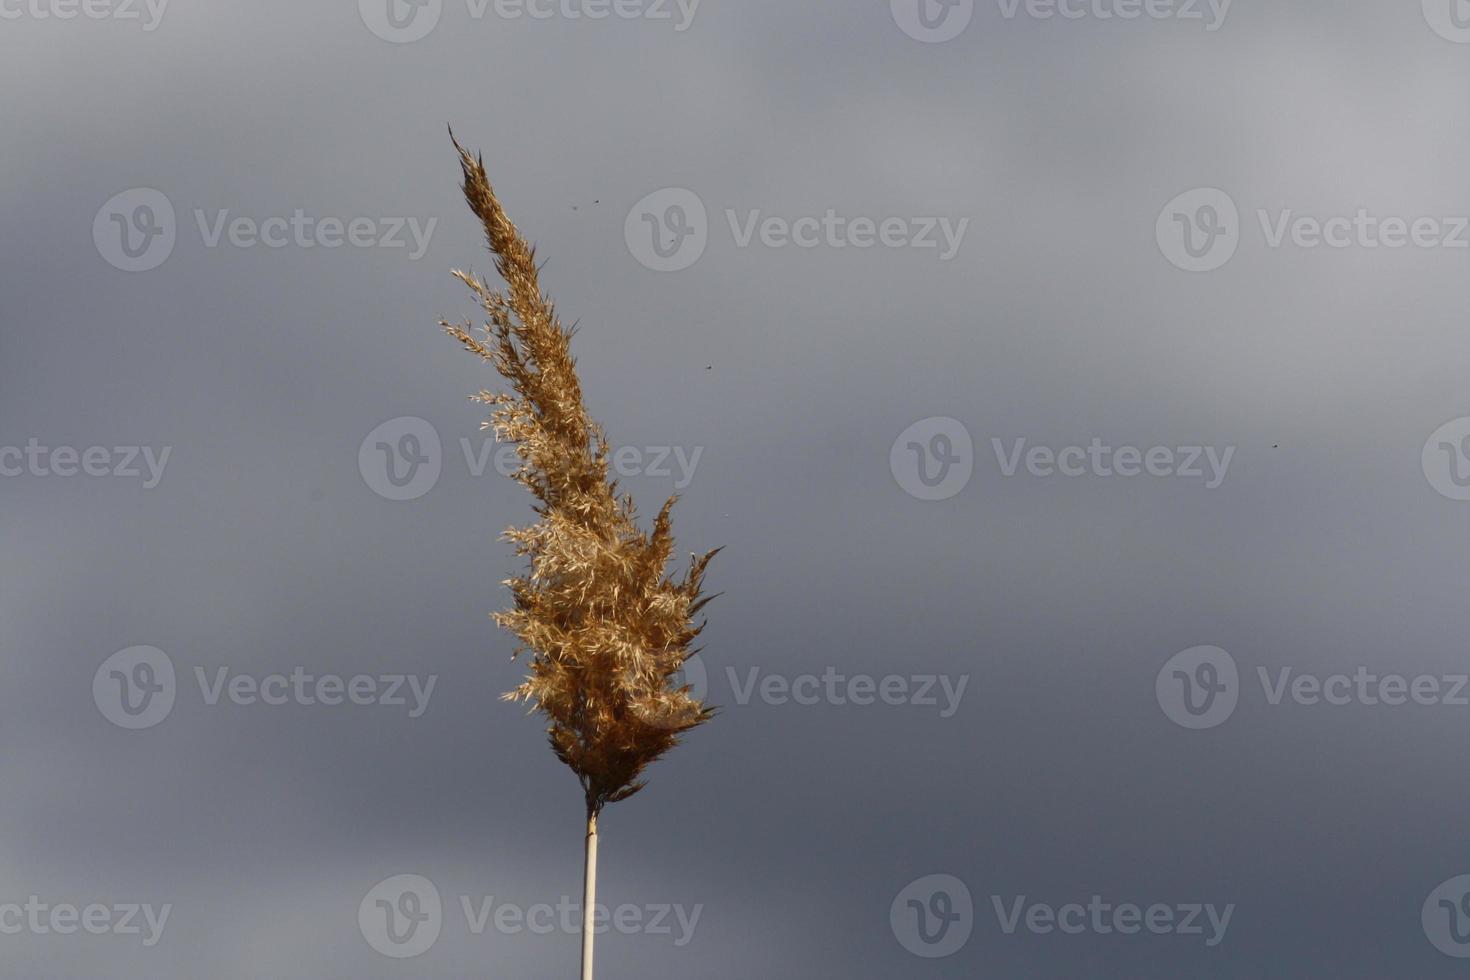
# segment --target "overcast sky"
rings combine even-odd
[[[615,923],[598,941],[599,976],[616,979],[1458,977],[1470,948],[1467,788],[1470,476],[1470,230],[1470,10],[1463,4],[1136,0],[361,0],[0,0],[0,500],[0,976],[22,978],[568,978],[579,940],[556,907],[581,900],[581,795],[533,719],[497,698],[524,670],[489,619],[518,563],[498,533],[533,518],[529,496],[501,474],[468,395],[497,381],[434,326],[475,312],[450,269],[493,270],[462,200],[446,124],[483,156],[508,209],[547,263],[542,282],[571,322],[586,396],[645,515],[674,491],[680,552],[721,546],[696,684],[724,711],[654,769],[648,790],[604,814],[599,896]]]

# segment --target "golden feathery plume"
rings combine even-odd
[[[495,367],[515,393],[480,392],[473,399],[495,407],[484,427],[493,429],[497,440],[514,443],[521,463],[513,476],[539,500],[537,524],[510,528],[504,534],[531,563],[527,573],[507,580],[515,608],[494,614],[495,621],[519,637],[517,652],[531,651],[530,676],[505,699],[529,701],[549,718],[549,737],[556,755],[579,776],[591,812],[635,794],[644,784],[639,778],[645,767],[676,745],[680,734],[706,721],[713,712],[674,681],[704,623],[694,621],[707,600],[700,589],[706,566],[717,551],[693,557],[686,573],[676,580],[665,573],[673,547],[670,513],[677,497],[668,498],[647,534],[637,527],[635,505],[607,476],[608,443],[601,428],[587,413],[570,348],[572,333],[560,323],[550,300],[540,290],[535,254],[507,216],[488,179],[481,158],[472,155],[457,142],[467,203],[481,221],[506,290],[494,290],[469,272],[453,273],[472,290],[488,317],[476,336],[469,325],[440,321],[451,337]]]
[[[708,720],[714,712],[676,680],[704,624],[696,619],[709,597],[702,597],[702,576],[717,550],[694,557],[680,579],[665,573],[673,547],[670,515],[676,496],[664,503],[648,534],[638,528],[632,496],[621,495],[607,474],[608,442],[585,408],[570,346],[572,331],[560,324],[550,300],[541,292],[534,252],[507,216],[486,175],[482,160],[453,140],[461,161],[464,197],[481,222],[505,289],[494,289],[469,272],[453,273],[473,292],[488,319],[479,327],[440,321],[445,330],[465,348],[490,363],[509,384],[513,394],[482,391],[473,398],[494,408],[484,427],[515,446],[521,463],[513,476],[537,498],[539,520],[530,526],[509,528],[504,535],[529,562],[527,573],[507,580],[514,608],[493,614],[496,622],[518,636],[517,651],[531,653],[528,678],[504,698],[528,703],[546,715],[554,754],[575,772],[583,787],[587,809],[586,874],[584,891],[583,978],[590,980],[598,815],[606,804],[623,800],[644,788],[643,770],[679,742],[680,735]]]

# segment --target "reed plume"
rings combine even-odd
[[[586,409],[570,345],[574,330],[563,326],[539,284],[535,252],[507,216],[488,179],[482,159],[453,140],[461,163],[465,201],[481,222],[504,289],[494,289],[470,272],[453,272],[473,293],[488,319],[478,327],[441,321],[446,332],[489,364],[508,382],[511,392],[481,391],[472,398],[493,408],[482,429],[493,430],[496,440],[515,444],[520,463],[513,477],[535,495],[539,520],[529,526],[508,528],[503,535],[530,564],[525,573],[506,580],[514,605],[492,618],[519,639],[515,654],[530,652],[528,677],[504,699],[526,702],[546,716],[551,749],[577,776],[583,788],[587,819],[582,978],[591,980],[598,818],[605,805],[629,798],[644,787],[643,770],[714,713],[676,677],[705,623],[697,619],[708,598],[701,593],[706,567],[718,549],[692,558],[682,577],[666,573],[673,547],[670,496],[646,533],[639,528],[633,499],[608,478],[608,441]]]

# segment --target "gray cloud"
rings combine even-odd
[[[125,935],[0,935],[0,975],[19,977],[550,977],[570,974],[576,937],[470,933],[458,896],[532,905],[579,890],[577,791],[533,721],[495,699],[520,672],[489,619],[513,560],[498,531],[531,515],[518,487],[467,467],[458,440],[481,440],[469,394],[491,380],[432,326],[470,309],[447,270],[491,266],[458,197],[445,123],[483,151],[512,212],[548,258],[545,283],[573,319],[589,402],[618,445],[703,448],[675,519],[682,549],[721,546],[705,658],[723,714],[656,769],[650,789],[604,818],[604,902],[704,906],[691,942],[612,933],[598,947],[608,977],[1452,976],[1419,919],[1435,886],[1462,873],[1459,707],[1270,704],[1256,671],[1463,673],[1464,504],[1435,492],[1420,465],[1426,438],[1464,415],[1463,253],[1453,248],[1270,247],[1259,216],[1465,216],[1463,47],[1437,36],[1415,6],[1276,9],[1236,2],[1217,32],[1182,20],[1038,20],[980,3],[966,32],[941,45],[906,37],[884,5],[701,2],[687,31],[657,20],[475,19],[454,0],[425,39],[398,45],[375,38],[352,4],[173,4],[152,32],[117,19],[0,20],[3,150],[0,447],[171,447],[158,487],[119,477],[2,477],[0,902],[172,904],[156,947]],[[422,718],[384,706],[206,704],[193,668],[263,676],[300,667],[317,674],[438,676]],[[1057,447],[1236,447],[1218,490],[1184,479],[1003,475],[991,440]],[[1003,932],[992,904],[1089,902],[1235,905],[1218,947],[1184,935]],[[289,217],[438,220],[423,258],[379,247],[208,247],[194,217]],[[954,717],[915,705],[737,702],[725,669],[741,675],[969,676]],[[728,219],[825,217],[970,220],[953,260],[922,248],[740,245]],[[442,938],[421,959],[391,960],[369,948],[354,917],[369,888],[398,873],[429,877],[446,899]],[[1228,649],[1241,669],[1240,705],[1219,728],[1187,732],[1159,710],[1154,678],[1171,655],[1205,643]],[[92,702],[92,677],[107,656],[140,644],[165,650],[179,672],[177,702],[164,722],[140,732],[112,726]],[[964,880],[975,905],[972,937],[951,958],[917,959],[889,926],[890,904],[910,882],[937,872]],[[974,440],[973,476],[947,501],[915,500],[889,473],[890,448],[906,427],[936,415],[960,420]],[[377,425],[406,415],[428,420],[444,444],[440,479],[418,500],[383,500],[359,473],[359,444]],[[1175,269],[1154,237],[1164,203],[1200,186],[1224,189],[1240,212],[1235,256],[1208,274]],[[706,252],[683,272],[649,272],[624,243],[633,204],[669,186],[692,189],[709,213]],[[91,238],[99,207],[131,187],[162,191],[178,215],[174,251],[152,272],[119,272]],[[647,513],[674,489],[671,476],[628,479]]]

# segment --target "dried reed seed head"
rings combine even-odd
[[[506,214],[487,177],[482,161],[454,140],[461,162],[465,200],[479,219],[506,290],[494,290],[470,273],[454,273],[475,295],[487,319],[477,330],[469,324],[440,323],[463,347],[491,364],[509,384],[511,393],[481,391],[473,398],[494,408],[487,425],[500,441],[515,443],[521,464],[513,476],[539,500],[537,523],[508,529],[504,535],[529,562],[527,574],[507,580],[514,607],[494,614],[495,622],[518,637],[517,653],[529,651],[528,677],[504,698],[527,702],[547,716],[553,752],[579,776],[590,814],[640,791],[645,768],[679,742],[680,735],[708,720],[714,712],[676,680],[704,623],[695,621],[708,598],[701,595],[705,569],[716,551],[692,557],[688,570],[678,579],[665,573],[673,548],[670,497],[647,533],[639,529],[631,496],[620,496],[607,473],[608,444],[602,430],[586,411],[570,347],[571,335],[540,288],[535,253]]]

